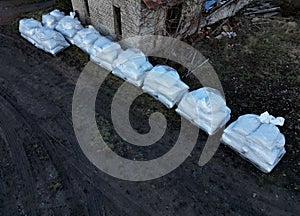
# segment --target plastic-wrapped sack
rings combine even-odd
[[[178,105],[176,112],[194,124],[202,129],[210,135],[215,133],[222,127],[227,123],[230,117],[231,110],[226,106],[226,102],[218,90],[208,87],[204,87],[184,95],[184,96]]]
[[[37,30],[42,27],[42,24],[38,21],[32,18],[28,19],[24,18],[26,19],[21,19],[19,22],[19,32],[20,32],[22,37],[23,37],[33,44],[35,44],[34,40],[32,39],[33,35],[35,35]]]
[[[93,26],[89,25],[88,27],[81,30],[77,32],[73,39],[74,44],[85,52],[89,53],[89,50],[95,42],[95,41],[101,37],[101,35],[95,30]]]
[[[47,14],[42,15],[42,22],[43,26],[53,29],[54,29],[60,20],[65,17],[65,16],[64,12],[62,12],[57,9],[56,9],[51,12]]]
[[[284,147],[285,143],[285,138],[276,125],[283,125],[284,121],[283,117],[275,118],[267,113],[269,112],[265,112],[260,116],[252,114],[247,114],[240,117],[226,128],[222,137],[222,142],[230,147],[239,153],[243,157],[250,161],[262,171],[268,174],[276,166],[282,157],[286,152]]]
[[[127,49],[127,50],[120,53],[118,57],[114,62],[113,65],[113,69],[112,73],[117,76],[121,78],[138,87],[142,86],[147,71],[150,71],[153,67],[152,65],[148,60],[144,53],[137,49]]]
[[[182,82],[177,71],[171,67],[162,65],[159,65],[154,67],[151,71],[147,72],[146,76],[144,80],[143,91],[149,94],[158,100],[162,103],[168,108],[172,108],[183,96],[188,90],[190,88],[183,82]]]
[[[39,48],[54,55],[55,55],[59,52],[70,46],[70,45],[65,39],[62,34],[46,27],[41,27],[43,28],[38,29],[36,33],[33,37],[33,40],[37,43],[34,45]]]
[[[75,16],[75,13],[71,11],[70,16],[66,16],[61,19],[57,24],[55,28],[55,30],[56,30],[66,37],[66,38],[70,43],[74,44],[73,38],[79,30],[83,29],[83,27],[80,22]]]
[[[37,47],[41,49],[54,55],[61,51],[69,46],[69,44],[65,39],[60,33],[46,27],[42,27],[41,23],[36,20],[32,19],[24,19],[20,21],[19,31],[20,30],[22,36]]]
[[[109,39],[103,36],[101,36],[93,45],[89,50],[90,57],[92,61],[110,71],[114,70],[113,69],[113,65],[112,67],[114,61],[122,50],[120,45],[117,43],[113,42]]]

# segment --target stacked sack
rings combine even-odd
[[[89,26],[77,32],[73,39],[74,45],[78,47],[82,50],[87,53],[90,53],[90,48],[92,47],[96,40],[98,40],[101,36],[98,31],[95,30],[93,26],[89,25]]]
[[[120,45],[103,36],[100,36],[90,48],[89,50],[90,58],[94,63],[98,64],[104,68],[110,71],[114,70],[113,69],[113,63],[117,58],[119,54],[122,50]]]
[[[120,45],[101,35],[91,26],[84,28],[75,16],[75,13],[71,12],[69,17],[59,10],[55,10],[42,16],[43,27],[39,21],[32,19],[24,19],[20,20],[19,30],[22,36],[37,47],[55,55],[55,54],[69,46],[65,38],[73,44],[89,54],[92,61],[110,71],[115,75],[129,82],[138,87],[142,87],[143,91],[149,94],[164,104],[168,108],[172,108],[176,103],[178,106],[176,112],[197,126],[205,131],[210,135],[214,134],[227,123],[230,118],[231,110],[226,106],[226,102],[218,90],[206,87],[188,93],[189,88],[186,84],[182,82],[176,70],[170,67],[161,65],[153,67],[144,54],[140,51],[136,49],[128,49],[124,52],[121,48]],[[280,117],[275,118],[266,112],[260,116],[252,114],[245,115],[240,117],[227,128],[226,128],[222,137],[222,142],[232,148],[255,165],[264,172],[270,172],[280,160],[285,153],[285,138],[276,125],[283,125],[284,119]]]
[[[188,93],[184,95],[184,96],[178,105],[176,112],[183,117],[187,119],[192,123],[202,129],[210,135],[215,133],[222,127],[226,124],[230,117],[231,110],[226,106],[226,102],[218,90],[209,87],[205,87]]]
[[[38,21],[32,18],[28,19],[21,19],[19,23],[19,32],[20,32],[22,37],[26,39],[33,44],[35,44],[35,40],[34,42],[33,37],[36,33],[37,29],[38,29],[42,28],[42,24]]]
[[[52,29],[45,27],[42,26],[40,22],[31,18],[29,19],[24,19],[20,20],[19,26],[19,30],[22,36],[37,47],[45,51],[54,55],[63,50],[69,46],[69,44],[61,34],[57,32]]]
[[[84,28],[81,24],[79,20],[75,17],[75,13],[73,12],[71,12],[69,16],[65,16],[59,20],[56,26],[55,25],[55,30],[56,30],[62,34],[71,44],[75,44],[74,43],[73,37],[77,34],[77,32]]]
[[[244,115],[238,118],[238,120],[229,125],[224,132],[222,138],[222,142],[230,147],[236,151],[242,156],[250,161],[260,169],[264,172],[269,173],[277,164],[285,153],[286,152],[284,147],[285,143],[285,138],[276,125],[283,126],[284,120],[282,117],[276,118],[272,116],[267,112],[266,112],[259,116],[252,114]]]
[[[140,87],[143,83],[147,71],[149,71],[153,68],[152,64],[148,61],[148,59],[144,54],[144,53],[139,50],[135,49],[128,49],[125,51],[121,52],[118,56],[118,58],[114,61],[113,65],[113,69],[112,73],[117,76],[121,78],[138,87]]]
[[[181,80],[177,71],[171,67],[162,65],[159,65],[154,67],[151,71],[147,72],[142,89],[145,92],[149,94],[165,105],[168,108],[172,108],[176,103],[180,101],[184,94],[188,91],[189,87],[183,82]]]
[[[44,26],[51,29],[55,29],[55,28],[60,20],[65,17],[65,14],[56,9],[51,12],[47,14],[42,15],[42,22],[43,26]]]

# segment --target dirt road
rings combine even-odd
[[[254,60],[250,58],[242,61],[231,62],[240,54],[237,48],[234,52],[239,54],[233,54],[227,48],[218,53],[202,48],[205,55],[211,58],[217,71],[224,71],[221,75],[229,105],[234,110],[233,120],[239,115],[252,111],[257,113],[262,109],[272,110],[274,106],[267,97],[277,100],[283,97],[284,107],[275,107],[273,111],[280,111],[289,120],[284,130],[287,137],[287,154],[271,174],[263,174],[226,147],[221,146],[217,153],[207,165],[200,169],[197,163],[207,135],[200,131],[198,142],[191,156],[177,169],[168,175],[156,180],[140,183],[117,180],[96,169],[86,158],[82,152],[76,139],[72,125],[71,117],[73,92],[83,64],[75,57],[79,54],[72,50],[73,59],[69,51],[54,57],[39,50],[24,40],[12,28],[0,27],[0,199],[0,215],[123,215],[295,215],[299,215],[299,159],[297,137],[297,123],[291,121],[298,115],[296,100],[298,91],[296,81],[290,80],[268,81],[258,77],[250,78],[260,84],[251,89],[250,81],[241,71],[241,66],[248,69],[253,66]],[[110,118],[110,104],[113,94],[123,81],[111,76],[99,92],[96,108],[99,129],[103,137],[108,140],[119,154],[130,157],[131,147],[122,142],[113,129]],[[157,110],[166,114],[171,121],[171,125],[163,139],[156,147],[156,155],[165,152],[178,136],[179,119],[172,110],[167,110],[148,96],[141,98],[133,108],[135,112],[131,115],[133,126],[147,132],[147,114]],[[291,64],[292,70],[282,68],[284,77],[294,76],[298,64]],[[279,73],[283,63],[274,57]],[[140,153],[142,158],[154,149],[148,149]],[[262,61],[258,61],[255,67],[266,68]],[[118,143],[122,143],[123,148],[117,149]],[[253,51],[249,45],[247,52]],[[266,94],[265,88],[272,92]],[[297,41],[290,47],[296,47]],[[221,54],[227,55],[220,59]],[[272,65],[272,59],[267,63]],[[245,58],[250,53],[245,53]]]
[[[13,21],[19,16],[23,13],[42,9],[51,7],[55,5],[55,1],[53,0],[46,1],[32,0],[1,0],[0,3],[0,11],[1,17],[0,22],[0,26],[3,25],[9,24]]]

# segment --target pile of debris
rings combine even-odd
[[[243,14],[248,18],[252,19],[252,18],[256,17],[261,18],[259,17],[265,18],[272,17],[280,14],[280,7],[275,5],[274,5],[273,1],[269,0],[264,0],[266,1],[260,1],[251,7],[246,8],[245,11],[247,11]]]
[[[207,27],[203,28],[206,30],[204,32],[200,32],[200,38],[208,38],[206,39],[214,38],[218,40],[225,39],[223,38],[227,38],[231,39],[236,37],[237,35],[237,34],[234,30],[234,29],[226,19],[226,23],[224,22],[216,28],[213,31],[211,27]]]
[[[226,3],[230,2],[230,0],[206,0],[206,2],[204,4],[204,8],[206,13],[215,11],[216,10]]]
[[[140,88],[170,109],[177,105],[176,112],[210,135],[217,133],[229,121],[231,111],[226,105],[226,101],[218,90],[206,87],[190,92],[189,91],[189,86],[182,81],[176,69],[163,65],[153,66],[148,60],[147,56],[139,50],[130,48],[125,50],[117,43],[99,33],[91,26],[83,27],[73,13],[66,17],[62,12],[56,10],[43,16],[43,25],[35,19],[21,19],[19,29],[22,36],[37,47],[55,55],[57,53],[72,44],[77,46],[81,49],[89,54],[92,61],[110,71],[115,75],[123,79]],[[275,125],[283,125],[283,118],[276,119],[268,114],[264,114],[258,118],[256,115],[247,115],[240,118],[226,129],[222,139],[225,144],[230,146],[265,172],[269,172],[274,168],[285,152],[284,146],[285,140],[283,136]],[[228,33],[224,26],[221,28]]]
[[[222,21],[213,25],[209,26],[205,26],[199,29],[195,37],[202,39],[206,39],[215,40],[213,39],[221,40],[226,38],[231,39],[235,38],[237,35],[237,30],[242,23],[240,19],[231,18],[227,18]],[[266,19],[272,18],[279,15],[282,9],[271,0],[264,0],[262,1],[258,1],[254,3],[249,5],[248,7],[243,10],[244,11],[243,16],[251,20],[253,24],[258,24],[265,23]],[[220,3],[216,0],[208,0],[205,5],[209,12],[214,10],[224,4],[229,1],[221,1]]]

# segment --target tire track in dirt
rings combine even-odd
[[[229,215],[260,215],[279,212],[283,214],[296,212],[296,202],[290,198],[293,194],[285,191],[279,194],[280,202],[275,198],[276,184],[266,184],[273,193],[259,187],[256,182],[260,175],[245,162],[240,160],[229,150],[223,147],[209,164],[201,171],[196,164],[200,150],[199,145],[193,159],[189,158],[182,166],[167,176],[151,182],[133,183],[120,181],[110,177],[95,168],[87,159],[82,152],[78,144],[73,130],[71,118],[72,94],[80,71],[68,66],[61,61],[63,53],[55,58],[35,48],[17,35],[5,32],[5,35],[0,32],[0,65],[4,65],[0,70],[0,94],[14,110],[15,118],[22,119],[21,126],[27,129],[21,137],[29,137],[42,144],[42,151],[49,156],[48,163],[39,162],[37,156],[28,145],[24,145],[25,154],[30,155],[31,172],[34,177],[40,172],[39,176],[46,174],[40,170],[49,166],[57,171],[57,184],[52,190],[48,189],[48,180],[37,193],[41,193],[40,197],[47,201],[43,206],[36,206],[39,215],[86,215],[90,214],[113,215],[188,215],[210,214],[215,211],[217,215],[225,212]],[[280,211],[284,202],[284,208],[290,205],[290,209]],[[256,198],[251,197],[253,192],[258,193]],[[109,102],[108,96],[102,99]],[[102,116],[107,117],[103,111]],[[49,193],[52,198],[48,200]],[[261,208],[267,209],[262,212]]]
[[[0,211],[0,215],[16,215],[18,214],[16,204],[17,202],[15,196],[14,190],[12,194],[11,192],[11,188],[10,190],[9,185],[14,185],[15,183],[14,179],[8,179],[7,177],[7,173],[12,173],[13,171],[11,168],[11,163],[9,155],[10,155],[5,141],[4,138],[4,134],[0,127],[0,181]],[[14,206],[13,208],[10,206]]]
[[[15,165],[16,170],[19,176],[20,182],[19,186],[23,189],[21,195],[20,193],[18,199],[20,202],[20,208],[24,208],[25,212],[29,212],[33,215],[36,215],[36,212],[34,211],[36,202],[35,197],[36,192],[34,187],[35,183],[31,172],[31,168],[26,154],[23,146],[22,139],[19,135],[17,131],[21,121],[20,117],[15,115],[14,110],[1,95],[0,98],[0,126],[2,131],[3,131],[6,144],[9,147],[12,159]],[[26,199],[22,198],[26,195]]]
[[[81,185],[84,181],[88,182],[87,187],[90,192],[86,194],[88,212],[97,212],[102,214],[112,212],[123,215],[149,215],[150,209],[146,210],[137,203],[119,192],[97,174],[98,172],[83,155],[75,137],[71,121],[67,121],[71,116],[71,100],[67,104],[65,97],[60,100],[56,100],[60,95],[66,91],[73,91],[74,85],[59,85],[66,82],[65,78],[61,76],[61,71],[52,70],[51,64],[43,63],[44,59],[40,60],[29,61],[26,58],[21,61],[17,58],[8,65],[14,68],[5,76],[8,83],[2,92],[10,103],[17,109],[17,113],[24,117],[25,121],[30,125],[30,130],[34,137],[38,136],[39,141],[43,143],[47,153],[51,161],[62,176],[62,183],[67,197],[80,198],[77,194],[84,194],[85,188]],[[49,80],[49,71],[54,74],[51,83],[42,83],[46,80]],[[20,69],[17,65],[22,64],[22,61],[29,62]],[[13,79],[18,80],[18,83],[9,83]],[[37,90],[37,83],[42,88]],[[70,94],[68,99],[72,99]],[[10,58],[15,58],[15,55]]]
[[[100,212],[100,215],[107,211],[102,209],[115,212],[115,213],[111,215],[138,215],[153,215],[154,212],[150,209],[142,206],[142,204],[135,201],[129,197],[123,194],[114,187],[106,180],[99,175],[99,171],[93,166],[89,162],[81,152],[82,156],[74,157],[74,152],[70,150],[72,147],[67,151],[68,147],[64,145],[56,145],[51,148],[48,148],[48,152],[52,155],[52,160],[58,162],[57,167],[63,161],[63,166],[61,172],[68,173],[68,175],[64,177],[64,186],[69,187],[74,191],[71,192],[76,193],[74,185],[80,186],[77,188],[78,192],[86,194],[88,212]],[[45,137],[55,140],[55,138],[42,128],[41,130]],[[66,153],[63,157],[60,152],[68,152],[69,156],[68,157]],[[99,202],[102,200],[104,202]],[[67,157],[68,159],[64,158]]]

